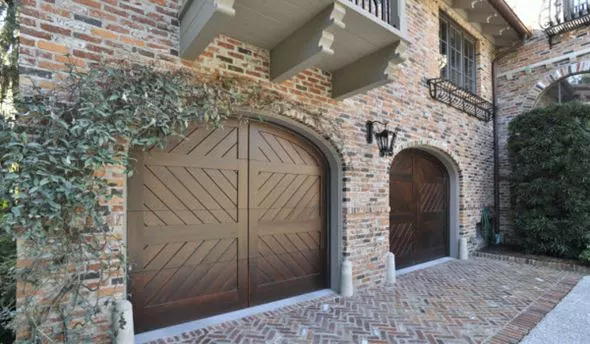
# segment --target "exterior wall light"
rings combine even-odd
[[[388,129],[388,124],[386,121],[385,123],[377,121],[369,121],[366,123],[367,135],[367,143],[369,144],[373,143],[373,136],[375,137],[379,150],[381,157],[389,156],[393,156],[394,150],[394,146],[397,135],[397,133]],[[383,126],[384,130],[380,132],[375,133],[374,125],[379,124]]]

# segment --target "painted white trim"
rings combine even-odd
[[[437,265],[443,264],[451,261],[455,261],[457,259],[450,257],[443,257],[445,258],[440,258],[435,260],[405,268],[396,271],[396,275],[399,276],[403,275],[420,270],[422,270],[433,267]]]
[[[208,327],[254,315],[260,313],[277,310],[277,309],[320,298],[339,295],[330,289],[322,290],[293,297],[261,305],[240,310],[219,315],[203,319],[172,326],[147,332],[142,333],[135,336],[135,344],[141,344],[172,336],[179,335],[183,333]]]
[[[526,72],[531,71],[536,68],[546,66],[544,67],[551,66],[557,62],[565,60],[569,60],[570,62],[581,56],[585,55],[590,54],[590,48],[588,49],[578,50],[571,53],[544,60],[527,66],[515,69],[499,74],[498,78],[502,77],[506,77],[509,79],[511,79],[515,73]]]

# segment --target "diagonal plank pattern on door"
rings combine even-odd
[[[164,150],[153,147],[149,152],[138,154],[136,173],[129,179],[128,236],[131,271],[131,291],[137,332],[191,320],[325,287],[325,245],[323,160],[317,150],[306,141],[279,128],[257,122],[247,123],[229,121],[221,128],[209,129],[196,125],[188,130],[185,138],[172,139]]]
[[[443,164],[433,156],[420,150],[410,149],[399,153],[392,163],[390,185],[390,249],[396,256],[397,267],[405,267],[448,255],[449,251],[448,216],[449,203],[448,188],[448,174]]]
[[[251,274],[250,287],[251,299],[256,303],[261,303],[324,287],[325,274],[325,247],[323,206],[323,165],[318,153],[299,139],[276,128],[253,123],[250,132],[250,180],[252,188],[249,193],[251,209],[249,227],[251,251],[250,268]]]

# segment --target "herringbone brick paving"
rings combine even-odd
[[[359,290],[353,298],[328,297],[295,305],[206,328],[159,340],[151,343],[235,343],[244,344],[267,343],[286,344],[297,343],[398,343],[402,344],[419,343],[443,344],[478,343],[516,343],[534,327],[575,285],[581,278],[580,274],[506,262],[477,258],[467,261],[454,261],[399,277],[396,285],[391,287],[383,286]]]

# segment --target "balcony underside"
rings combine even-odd
[[[510,47],[518,43],[522,39],[516,31],[500,13],[492,6],[488,0],[446,0],[455,10],[462,14],[465,19],[472,24],[480,28],[481,33],[486,36],[498,47]]]
[[[402,55],[407,46],[407,40],[401,31],[347,0],[194,0],[187,4],[181,19],[181,57],[194,60],[218,34],[224,34],[239,40],[270,50],[271,80],[275,82],[283,82],[309,67],[318,67],[327,72],[333,73],[333,98],[345,98],[389,82],[390,68],[403,60]]]

